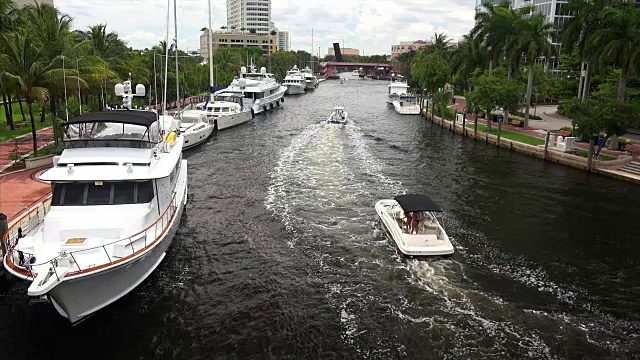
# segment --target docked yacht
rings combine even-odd
[[[352,73],[352,76],[358,76],[360,75],[360,71],[356,69],[356,71],[355,69]]]
[[[306,81],[305,77],[297,67],[295,64],[291,70],[287,72],[282,84],[287,88],[286,94],[291,95],[304,93],[306,89]]]
[[[398,100],[400,95],[409,94],[409,85],[405,82],[399,79],[397,80],[393,79],[388,86],[388,96],[387,103],[392,105],[394,101]]]
[[[301,71],[305,78],[306,90],[313,90],[318,87],[319,84],[317,76],[313,74],[313,71],[307,66],[306,68]]]
[[[393,199],[387,199],[378,201],[375,206],[376,211],[381,220],[384,227],[402,253],[409,256],[433,256],[454,254],[454,247],[434,214],[442,212],[439,206],[426,196],[417,194],[398,195]]]
[[[410,94],[401,94],[397,99],[393,101],[393,105],[397,113],[404,115],[420,115],[420,108],[417,102],[417,96]]]
[[[243,96],[245,104],[252,110],[253,114],[257,114],[280,105],[280,103],[284,101],[283,96],[287,88],[277,83],[273,75],[266,72],[266,67],[261,67],[260,72],[256,72],[254,65],[250,65],[249,73],[246,67],[241,68],[240,77],[236,77],[227,88],[219,91],[214,94],[225,93],[234,94]]]
[[[54,167],[43,173],[39,179],[51,182],[52,191],[50,208],[44,219],[36,218],[25,227],[20,219],[8,232],[4,240],[8,247],[3,264],[8,272],[31,283],[27,292],[29,296],[49,300],[59,313],[73,323],[77,322],[121,298],[142,283],[158,266],[164,258],[176,232],[187,200],[187,161],[181,158],[185,139],[178,131],[180,121],[174,120],[170,129],[164,128],[162,118],[152,111],[131,110],[131,93],[125,83],[124,92],[121,84],[116,85],[116,94],[121,93],[125,100],[125,110],[91,113],[74,117],[63,125],[65,151],[54,159]],[[144,92],[144,86],[138,85],[136,95]]]
[[[209,120],[217,130],[222,130],[248,122],[253,118],[253,113],[251,108],[244,104],[244,99],[241,95],[223,92],[215,95],[214,101],[206,104],[206,113]]]
[[[333,111],[329,118],[327,119],[326,123],[329,124],[333,124],[346,125],[348,118],[348,114],[344,109],[344,107],[340,106],[336,106]]]
[[[180,132],[184,138],[184,145],[183,150],[185,150],[196,146],[206,141],[215,129],[214,124],[208,120],[205,113],[199,110],[183,110],[180,115]]]

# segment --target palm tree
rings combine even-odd
[[[617,95],[617,99],[622,102],[625,98],[627,80],[640,65],[640,9],[633,8],[632,4],[618,8],[612,8],[604,11],[602,15],[603,28],[597,32],[594,36],[592,44],[597,49],[597,55],[601,64],[612,64],[619,68],[621,71]]]
[[[518,64],[524,54],[528,70],[528,79],[526,95],[525,113],[524,130],[528,127],[530,103],[534,73],[534,64],[543,56],[548,58],[555,54],[555,49],[549,40],[553,30],[553,25],[547,22],[544,14],[536,13],[527,18],[520,19],[515,24],[516,29],[518,36],[513,38],[507,46],[510,50],[509,56],[510,60],[510,64]]]
[[[0,63],[3,70],[2,76],[14,82],[18,91],[18,95],[23,95],[28,106],[31,125],[34,155],[37,155],[37,141],[33,110],[33,101],[46,95],[47,88],[62,80],[64,71],[58,67],[58,57],[51,62],[47,61],[44,52],[27,28],[15,30],[15,32],[2,34],[2,41],[8,53],[0,55]],[[71,80],[78,79],[74,76],[67,76]]]
[[[594,34],[602,28],[601,14],[604,9],[612,4],[612,0],[569,0],[567,4],[563,5],[563,10],[574,15],[566,21],[561,30],[564,46],[567,51],[577,50],[581,58],[583,66],[587,63],[586,74],[584,80],[584,86],[582,86],[582,77],[581,75],[578,93],[578,97],[582,96],[583,102],[586,103],[589,91],[592,67],[591,64],[594,52],[590,45]]]
[[[242,65],[242,60],[238,52],[226,47],[222,47],[217,50],[214,56],[214,62],[216,70],[216,76],[218,85],[225,86],[232,81],[234,75]]]
[[[431,44],[427,46],[428,52],[439,52],[444,53],[452,47],[451,42],[452,40],[447,37],[444,33],[435,33],[433,40]]]
[[[518,37],[517,29],[515,25],[518,21],[529,15],[532,10],[531,6],[517,9],[512,8],[509,1],[504,1],[497,5],[493,5],[487,2],[483,5],[484,9],[476,13],[476,24],[470,34],[472,37],[481,39],[487,48],[490,62],[490,71],[496,64],[501,59],[505,58],[511,51],[510,46],[513,42],[513,39]],[[508,69],[508,77],[513,79],[513,71],[515,67],[510,61],[507,65]]]
[[[488,67],[488,61],[487,50],[479,38],[473,38],[466,34],[460,47],[452,52],[451,63],[453,74],[459,76],[464,83],[467,92],[470,93],[472,89],[471,78],[474,71],[479,68],[484,68]]]

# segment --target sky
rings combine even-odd
[[[456,40],[469,31],[474,24],[474,0],[272,0],[272,20],[278,29],[290,32],[292,50],[304,50],[311,52],[313,27],[313,52],[317,53],[319,47],[322,57],[334,41],[349,48],[357,48],[366,55],[381,54],[390,54],[392,45],[401,41],[430,40],[435,32],[442,32]],[[92,24],[107,23],[107,31],[116,31],[131,47],[142,49],[151,47],[165,37],[167,9],[167,0],[54,0],[56,7],[73,18],[74,28],[85,29]],[[179,47],[183,50],[198,50],[200,30],[208,24],[208,4],[206,0],[177,0]],[[226,0],[212,0],[212,28],[217,29],[226,24]],[[170,39],[174,37],[174,25],[171,19]]]

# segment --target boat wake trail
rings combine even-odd
[[[385,174],[385,166],[374,157],[367,144],[367,139],[357,126],[333,127],[313,125],[308,127],[282,151],[276,167],[271,174],[271,180],[265,204],[282,222],[291,236],[287,241],[288,246],[296,248],[314,260],[317,267],[307,271],[325,284],[327,300],[337,313],[343,330],[341,335],[344,342],[366,357],[377,358],[425,355],[408,353],[403,332],[416,332],[426,334],[433,343],[447,343],[447,352],[453,356],[509,356],[550,358],[550,350],[543,340],[523,323],[511,320],[513,309],[498,298],[464,287],[478,287],[465,278],[463,266],[456,261],[440,260],[432,262],[409,260],[403,262],[393,251],[378,225],[373,208],[376,200],[405,192],[402,183]],[[389,328],[400,329],[390,334]],[[434,355],[443,347],[435,347]],[[486,342],[494,344],[489,349]]]

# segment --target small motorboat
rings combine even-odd
[[[402,253],[408,256],[437,256],[450,255],[454,253],[454,248],[445,231],[436,218],[436,214],[442,212],[441,208],[427,196],[418,194],[397,195],[394,199],[387,199],[378,201],[375,206],[376,211],[381,220],[383,225]]]
[[[336,106],[333,112],[327,120],[326,123],[329,124],[334,124],[345,125],[347,122],[348,116],[348,112],[344,111],[344,107],[340,106]]]

